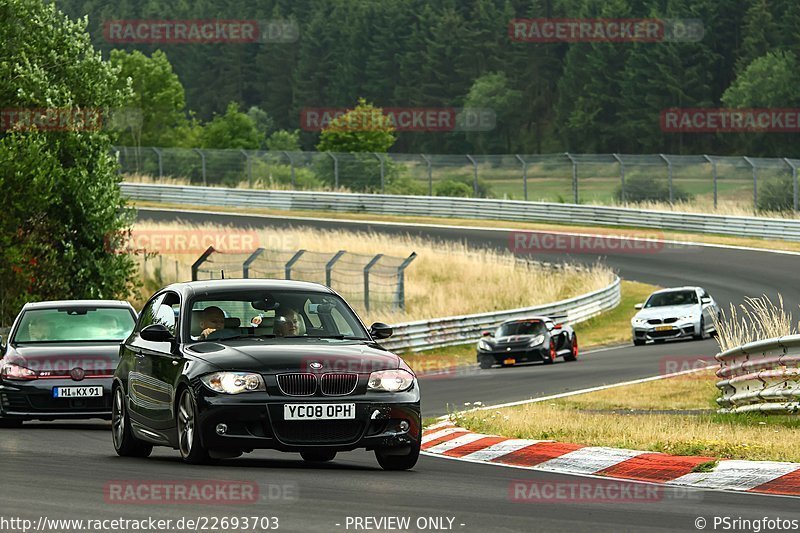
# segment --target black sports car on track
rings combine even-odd
[[[7,343],[2,341],[0,365],[0,427],[20,426],[24,420],[48,420],[74,418],[110,418],[112,375],[117,365],[120,344],[132,331],[137,315],[129,303],[122,301],[89,300],[28,303],[24,306],[12,326]]]
[[[551,364],[560,356],[566,361],[576,361],[578,356],[578,341],[574,330],[569,326],[556,323],[549,317],[529,317],[531,318],[509,320],[503,323],[493,332],[485,331],[477,346],[477,360],[481,368],[488,369],[494,365],[509,366],[522,362],[540,361],[546,364]]]
[[[153,296],[142,310],[138,323],[121,348],[121,359],[115,375],[112,429],[114,446],[119,455],[148,457],[154,445],[174,447],[186,463],[203,463],[261,449],[299,452],[306,461],[330,461],[340,452],[362,448],[374,451],[380,465],[387,470],[410,469],[418,459],[421,441],[420,391],[415,375],[400,357],[385,350],[376,341],[391,336],[391,327],[377,322],[368,331],[347,303],[330,288],[307,282],[250,279],[202,281],[170,285]]]

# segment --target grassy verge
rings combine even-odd
[[[582,350],[600,346],[619,344],[630,341],[630,320],[635,312],[634,305],[645,300],[648,295],[659,287],[636,282],[622,281],[621,286],[621,302],[618,307],[588,321],[576,325],[575,329]],[[475,344],[459,346],[413,354],[407,354],[403,357],[417,373],[427,373],[449,371],[455,366],[472,365],[476,363]]]
[[[768,460],[800,462],[800,451],[794,442],[800,425],[800,417],[751,414],[730,415],[715,413],[717,392],[713,373],[706,371],[686,376],[621,387],[554,400],[507,408],[454,414],[458,424],[477,432],[529,439],[549,439],[586,445],[616,447],[684,455],[696,455],[727,459]]]
[[[486,220],[434,217],[401,216],[353,213],[341,213],[326,211],[297,211],[236,207],[200,206],[154,202],[133,202],[135,206],[171,209],[190,209],[207,210],[224,213],[249,214],[260,214],[291,217],[319,217],[328,219],[397,222],[430,225],[454,225],[466,227],[484,227],[517,229],[537,231],[554,231],[584,233],[603,235],[673,240],[681,242],[691,242],[756,248],[800,252],[800,243],[752,238],[635,228],[598,226],[586,226],[566,224]]]

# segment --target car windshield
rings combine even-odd
[[[546,327],[544,322],[539,320],[529,320],[527,321],[523,321],[507,323],[502,325],[496,330],[495,337],[517,336],[526,335],[538,335],[546,333]]]
[[[369,340],[369,336],[357,316],[341,298],[333,294],[307,291],[267,291],[257,292],[250,289],[203,296],[191,302],[191,316],[189,322],[189,335],[192,340],[214,340],[219,341],[237,338],[314,339]]]
[[[120,342],[128,336],[134,327],[134,316],[129,309],[121,307],[112,308],[106,307],[71,307],[36,309],[24,311],[11,342],[15,344],[27,344],[61,342]]]
[[[673,291],[653,294],[647,301],[644,307],[647,308],[684,305],[698,304],[697,295],[695,291],[689,290],[684,291]]]

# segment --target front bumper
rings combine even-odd
[[[78,382],[68,379],[40,379],[28,381],[3,380],[0,384],[0,415],[4,418],[25,420],[86,419],[94,418],[111,419],[111,391],[112,377],[107,378],[89,379]],[[103,396],[91,398],[53,398],[54,387],[75,387],[77,386],[103,386]]]
[[[690,338],[697,334],[700,324],[696,324],[683,322],[683,323],[659,326],[650,324],[632,326],[632,334],[634,339],[646,341],[651,340],[670,340],[675,339]],[[666,328],[661,330],[657,328]]]
[[[508,360],[514,360],[515,363],[524,362],[536,362],[543,361],[549,358],[549,347],[543,344],[535,347],[530,347],[512,348],[509,350],[505,348],[499,350],[489,351],[478,350],[477,355],[477,361],[480,362],[482,358],[488,357],[493,358],[496,364],[503,364]]]
[[[198,417],[197,424],[204,447],[214,450],[248,451],[258,449],[272,449],[290,452],[297,452],[321,448],[337,451],[346,451],[363,448],[368,450],[393,448],[404,449],[418,443],[421,436],[421,412],[417,385],[411,391],[400,393],[370,393],[358,395],[330,397],[277,397],[262,393],[251,393],[229,396],[212,393],[203,387],[198,392]],[[308,420],[300,421],[284,420],[284,405],[293,403],[314,404],[332,404],[355,403],[356,412],[354,420]],[[223,434],[217,434],[218,424],[224,424],[228,430]],[[409,429],[401,432],[400,421],[407,421]]]

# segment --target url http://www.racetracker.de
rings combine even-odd
[[[124,533],[129,531],[138,533],[191,532],[219,532],[226,531],[259,532],[280,530],[280,518],[273,516],[209,516],[185,517],[174,519],[162,519],[150,517],[138,519],[123,518],[103,519],[56,519],[43,516],[36,519],[0,516],[0,531],[12,533],[58,533],[63,532]]]

